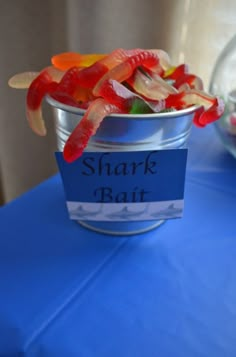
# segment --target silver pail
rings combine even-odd
[[[85,151],[100,152],[118,152],[171,149],[185,148],[191,130],[193,117],[197,107],[192,105],[192,107],[178,111],[160,113],[132,115],[130,114],[113,114],[105,118],[94,136],[90,140],[88,145]],[[66,141],[71,133],[83,116],[85,112],[77,108],[62,104],[48,96],[46,99],[53,109],[56,130],[58,151],[62,152]],[[149,220],[147,221],[129,221],[121,222],[89,221],[78,221],[82,226],[98,232],[113,235],[131,235],[146,232],[157,227],[165,221],[163,220]]]

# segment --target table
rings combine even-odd
[[[203,129],[194,128],[190,136],[185,193],[185,206],[183,218],[168,221],[158,228],[145,234],[131,237],[114,238],[86,230],[68,219],[61,179],[57,174],[0,209],[0,357],[24,356],[61,357],[220,357],[236,357],[236,180],[236,160],[225,151],[216,134],[213,125]]]

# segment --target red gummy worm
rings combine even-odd
[[[158,55],[152,52],[144,50],[128,58],[124,63],[126,63],[130,65],[132,70],[131,76],[133,72],[137,67],[142,65],[147,68],[150,69],[159,64],[159,59]]]
[[[73,96],[73,95],[76,90],[77,86],[80,86],[86,88],[93,88],[94,86],[97,82],[108,70],[108,68],[102,64],[98,62],[97,62],[89,67],[88,67],[81,69],[77,67],[73,67],[68,70],[67,71],[61,80],[58,87],[58,91],[65,92],[68,94]]]
[[[26,102],[28,109],[33,110],[37,110],[40,106],[43,98],[46,94],[51,92],[54,91],[58,84],[57,83],[52,81],[52,77],[50,75],[47,70],[44,70],[33,80],[29,88],[27,93]]]
[[[50,94],[52,98],[61,103],[67,105],[81,108],[80,107],[79,103],[71,96],[68,94],[63,92],[55,91]]]
[[[112,79],[108,79],[104,81],[103,81],[99,89],[98,95],[102,97],[110,103],[115,105],[122,110],[128,112],[130,108],[129,108],[132,104],[132,99],[136,98],[136,94],[127,89],[126,87],[117,81]]]
[[[173,72],[165,77],[165,78],[170,79],[176,80],[189,72],[189,68],[187,64],[182,64],[178,66],[177,66]]]
[[[224,102],[221,98],[215,97],[213,103],[207,110],[200,112],[202,111],[197,112],[193,120],[193,122],[196,126],[201,127],[203,127],[217,120],[221,117],[224,112],[224,108],[225,106]]]
[[[185,96],[185,92],[179,92],[181,93],[171,94],[165,99],[165,107],[168,108],[182,109],[185,105],[184,96]]]
[[[82,87],[89,88],[93,88],[103,75],[108,72],[109,68],[107,67],[103,64],[99,62],[97,62],[95,63],[89,67],[82,69],[78,74],[78,82]]]
[[[117,82],[122,82],[129,78],[133,73],[136,68],[141,65],[145,66],[148,68],[152,68],[158,65],[159,63],[159,57],[154,53],[145,50],[130,57],[120,64],[114,67],[109,71],[101,78],[93,89],[93,95],[98,96],[99,91],[102,84],[104,80],[113,79],[119,81]]]
[[[76,160],[82,155],[83,151],[87,145],[89,140],[91,136],[95,134],[102,121],[104,117],[112,113],[118,113],[122,111],[120,109],[101,98],[98,98],[92,102],[84,116],[69,137],[64,147],[63,156],[66,162],[70,163]]]
[[[193,74],[189,74],[188,73],[184,74],[175,80],[174,87],[178,89],[184,84],[188,84],[191,89],[194,89],[203,90],[203,83],[201,79],[197,76]]]

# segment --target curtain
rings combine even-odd
[[[49,65],[51,55],[67,51],[76,51],[84,53],[95,52],[108,52],[118,47],[129,48],[139,47],[146,48],[161,48],[169,52],[174,63],[188,62],[191,70],[202,77],[207,86],[209,81],[209,77],[216,58],[229,39],[234,35],[236,19],[236,0],[143,0],[43,0],[39,1],[25,0],[10,0],[0,2],[0,41],[1,45],[0,68],[1,79],[0,84],[0,186],[1,202],[8,202],[41,182],[57,172],[54,154],[56,147],[55,131],[50,108],[44,103],[43,107],[48,133],[44,138],[38,137],[29,129],[26,119],[24,106],[26,91],[10,89],[7,84],[8,79],[15,73],[31,70],[39,70]]]

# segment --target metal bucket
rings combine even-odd
[[[193,117],[197,107],[193,107],[178,111],[161,113],[133,115],[129,114],[114,114],[105,118],[95,135],[91,138],[85,151],[104,152],[157,150],[185,148],[191,130]],[[77,108],[65,105],[47,96],[47,102],[52,106],[55,122],[58,151],[62,152],[66,141],[71,133],[83,116],[85,112]],[[165,221],[163,220],[150,220],[146,221],[134,221],[116,222],[78,221],[81,225],[95,231],[112,235],[131,235],[145,232],[157,227]]]

